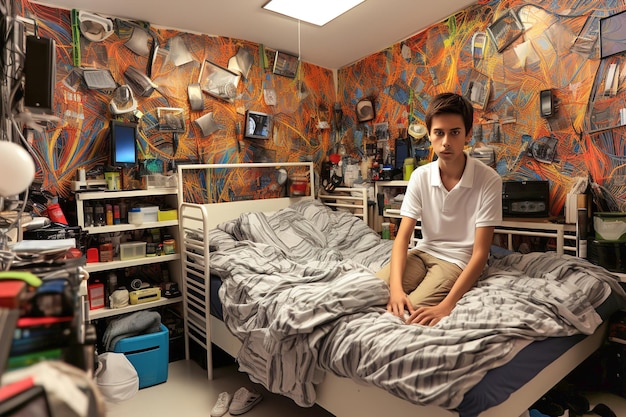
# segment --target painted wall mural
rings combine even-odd
[[[154,28],[142,22],[115,19],[115,33],[101,41],[91,41],[80,35],[80,65],[74,65],[71,11],[58,9],[23,1],[18,3],[20,15],[34,19],[37,23],[39,36],[55,39],[57,47],[57,81],[55,89],[55,113],[61,120],[57,123],[50,123],[42,132],[30,131],[30,139],[40,162],[39,174],[47,191],[64,196],[71,195],[71,183],[79,167],[89,170],[106,162],[108,157],[108,123],[113,118],[131,121],[139,120],[140,154],[144,169],[157,172],[166,169],[169,161],[219,163],[292,161],[321,161],[330,145],[332,136],[329,128],[320,125],[320,109],[332,107],[336,97],[332,71],[305,63],[290,68],[287,61],[283,66],[285,77],[272,72],[275,51],[249,41],[185,33],[180,31]],[[140,94],[133,88],[137,111],[118,115],[112,113],[110,106],[115,89],[89,89],[85,81],[85,70],[98,69],[108,71],[117,85],[127,84],[129,70],[148,75],[154,87]],[[209,91],[212,74],[217,71],[228,72],[229,60],[240,56],[247,69],[245,76],[241,75],[232,92]],[[246,110],[259,111],[273,116],[272,131],[268,139],[246,139],[243,135]],[[201,83],[200,102],[191,108],[189,86]],[[150,60],[150,49],[154,43],[158,47],[154,60]],[[132,34],[142,33],[138,44]],[[133,177],[135,173],[124,172],[126,176]]]
[[[494,148],[497,171],[508,180],[549,180],[551,187],[551,214],[559,214],[575,177],[589,174],[600,185],[611,203],[610,210],[626,210],[624,127],[620,127],[620,109],[625,107],[624,81],[626,68],[623,54],[599,59],[599,20],[625,9],[621,1],[512,1],[482,1],[413,37],[340,70],[338,96],[344,108],[353,108],[361,97],[375,96],[377,116],[371,125],[350,123],[342,134],[342,141],[361,146],[364,137],[371,135],[373,124],[387,122],[391,138],[404,137],[407,123],[423,121],[425,110],[431,97],[440,92],[449,91],[460,93],[471,99],[477,110],[472,146],[480,142]],[[555,105],[553,116],[540,116],[540,93],[543,89],[551,91]]]
[[[485,145],[494,149],[496,170],[506,179],[546,179],[551,185],[551,214],[561,214],[567,192],[577,177],[590,175],[606,196],[607,209],[626,211],[625,135],[626,107],[626,60],[623,53],[600,58],[600,21],[623,11],[626,6],[619,0],[538,0],[531,3],[519,0],[498,1],[480,0],[476,4],[406,40],[338,70],[338,89],[335,93],[332,71],[305,63],[298,67],[294,78],[273,74],[270,62],[274,52],[250,41],[200,35],[149,27],[159,48],[151,68],[151,79],[157,87],[151,95],[137,98],[143,132],[141,154],[148,161],[189,161],[216,162],[312,160],[319,164],[332,152],[359,162],[379,146],[391,153],[398,137],[405,139],[408,125],[421,122],[430,98],[439,92],[454,91],[468,96],[477,109],[472,146]],[[40,133],[34,131],[32,141],[42,162],[40,174],[47,189],[66,196],[77,167],[88,169],[104,161],[111,91],[90,90],[73,81],[71,12],[20,1],[21,14],[38,20],[40,34],[57,40],[58,62],[56,110],[62,121]],[[117,32],[102,42],[81,42],[81,67],[108,69],[119,84],[130,66],[146,72],[149,58],[129,48],[133,24],[121,21]],[[240,54],[252,58],[249,72],[224,99],[202,92],[202,110],[192,110],[188,96],[188,85],[199,82],[203,64],[227,67],[230,59]],[[263,111],[275,117],[271,140],[244,140],[242,133],[245,110]],[[356,122],[355,107],[364,97],[373,99],[376,117],[366,122]],[[169,108],[182,112],[185,125],[182,134],[162,129]],[[325,124],[337,102],[343,114],[337,123]],[[542,90],[549,101],[540,107]],[[276,105],[266,104],[275,97]]]

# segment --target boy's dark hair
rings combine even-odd
[[[426,111],[425,118],[425,123],[428,131],[430,134],[432,117],[439,114],[459,114],[463,119],[466,133],[470,131],[473,125],[473,114],[474,112],[472,104],[465,98],[460,95],[453,93],[442,93],[435,96],[430,103]]]

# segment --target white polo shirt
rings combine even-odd
[[[466,153],[467,162],[461,179],[452,190],[448,191],[442,183],[437,161],[418,167],[411,175],[400,211],[400,215],[421,221],[422,237],[414,247],[439,258],[451,262],[462,268],[466,267],[471,257],[477,227],[496,226],[500,225],[502,220],[502,181],[500,176],[494,169],[471,157]]]

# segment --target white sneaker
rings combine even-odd
[[[210,415],[212,417],[221,417],[229,411],[229,406],[232,399],[231,395],[227,392],[223,392],[218,395],[217,401],[211,410]]]
[[[228,410],[231,415],[238,415],[243,414],[250,410],[258,403],[262,400],[262,395],[255,391],[249,391],[244,386],[235,392],[233,399]]]

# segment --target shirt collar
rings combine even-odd
[[[464,151],[465,156],[466,154],[466,162],[463,174],[459,184],[460,187],[464,187],[471,188],[473,184],[476,160],[470,156],[468,152]],[[430,167],[431,171],[431,186],[437,187],[442,185],[440,173],[438,163],[432,163]]]

